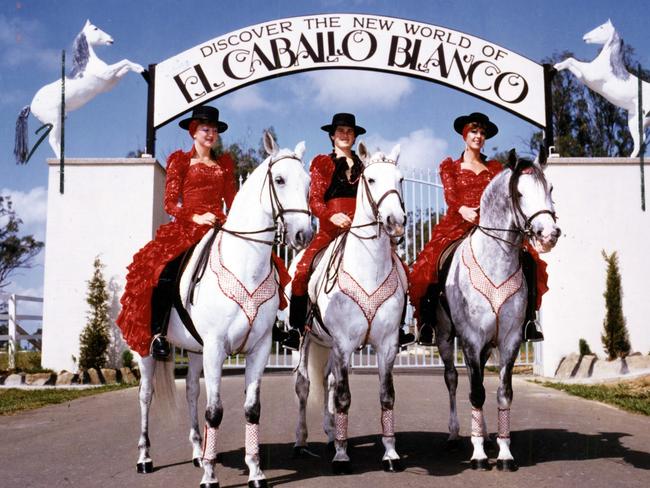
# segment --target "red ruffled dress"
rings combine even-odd
[[[334,153],[317,155],[312,161],[310,167],[311,180],[310,185],[309,204],[312,212],[319,220],[319,231],[309,244],[297,266],[295,275],[292,282],[292,295],[307,295],[308,285],[312,261],[317,253],[328,246],[331,241],[344,231],[329,220],[335,213],[345,213],[351,220],[354,216],[358,181],[364,166],[355,154],[353,155],[354,163],[351,170],[350,181],[347,177],[348,164],[345,157],[337,158]]]
[[[219,157],[215,166],[209,166],[202,163],[189,164],[194,151],[184,152],[179,150],[170,155],[167,162],[167,170],[164,203],[165,211],[175,219],[159,227],[154,238],[134,255],[133,262],[128,267],[125,290],[121,300],[122,309],[117,321],[125,340],[132,350],[143,356],[148,355],[152,337],[150,324],[151,320],[151,301],[152,291],[158,282],[159,277],[166,264],[196,243],[211,229],[211,225],[198,225],[192,221],[192,215],[210,212],[217,216],[217,220],[222,224],[225,220],[225,215],[222,209],[224,202],[229,208],[237,191],[235,176],[235,165],[230,155],[224,154]]]
[[[493,160],[485,162],[487,170],[477,174],[470,170],[461,168],[462,157],[454,161],[449,157],[440,164],[440,175],[443,186],[445,199],[448,207],[446,213],[432,231],[431,239],[417,257],[410,274],[409,294],[410,300],[415,309],[415,316],[419,318],[419,310],[421,299],[425,294],[429,285],[437,282],[437,270],[439,257],[446,247],[453,242],[462,238],[473,228],[474,224],[465,220],[458,211],[461,206],[478,207],[483,191],[489,183],[503,168],[500,162]],[[540,258],[538,253],[526,241],[525,248],[535,260],[537,265],[537,309],[541,304],[541,297],[548,290],[547,283],[546,263]]]

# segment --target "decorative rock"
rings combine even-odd
[[[595,361],[596,361],[596,355],[584,355],[581,359],[576,372],[575,375],[576,378],[587,378],[591,376],[592,369]]]
[[[27,385],[38,386],[51,385],[55,384],[55,375],[52,373],[37,373],[33,374],[26,374],[25,379],[25,384]]]
[[[133,384],[137,383],[137,379],[133,373],[130,368],[124,367],[123,367],[119,369],[121,376],[121,382],[127,384]]]
[[[101,371],[101,376],[103,376],[104,382],[106,384],[116,384],[117,382],[117,373],[115,369],[107,368],[103,368],[99,371]]]
[[[90,368],[86,371],[87,377],[87,382],[93,385],[101,385],[102,383],[100,376],[98,372],[95,368]],[[83,379],[86,380],[86,378]]]
[[[627,368],[624,368],[624,364],[620,358],[611,361],[601,360],[596,361],[594,364],[591,377],[597,379],[611,378],[619,376],[627,373]]]
[[[560,363],[556,372],[555,377],[559,379],[566,379],[570,378],[574,376],[578,368],[580,360],[580,355],[576,353],[572,353],[562,359]]]
[[[76,384],[79,382],[79,375],[63,370],[57,376],[55,385],[62,386]]]
[[[5,379],[4,385],[7,386],[19,386],[23,384],[25,376],[24,373],[19,373],[15,374],[12,374],[8,375]]]
[[[636,370],[641,370],[650,369],[650,355],[635,355],[637,354],[626,357],[626,363],[630,372],[634,372]]]

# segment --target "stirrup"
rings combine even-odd
[[[418,344],[424,346],[435,346],[434,339],[434,331],[432,326],[428,324],[423,324],[419,332],[418,340]]]
[[[414,334],[405,332],[401,326],[399,329],[398,344],[400,348],[405,348],[415,343],[416,342]]]
[[[536,319],[530,319],[524,326],[524,341],[531,342],[540,342],[544,340],[544,336],[541,330],[541,327]]]
[[[282,347],[288,350],[293,351],[299,351],[301,342],[301,336],[300,332],[296,329],[290,329],[288,332],[288,336],[282,343]]]
[[[171,353],[171,349],[170,345],[165,336],[161,334],[156,334],[151,343],[150,349],[150,353],[153,358],[157,360],[164,360],[168,359]]]

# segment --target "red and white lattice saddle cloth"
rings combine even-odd
[[[217,245],[212,248],[217,251],[210,254],[210,267],[216,276],[220,288],[224,295],[238,304],[247,317],[251,327],[258,313],[260,306],[275,296],[278,291],[278,284],[275,278],[273,265],[271,267],[269,273],[256,289],[250,292],[232,272],[223,263],[220,249],[221,239],[219,235]]]
[[[495,285],[485,273],[476,259],[470,239],[467,244],[462,247],[462,260],[469,273],[470,280],[474,288],[488,300],[494,313],[498,316],[499,311],[502,305],[521,288],[523,281],[523,274],[521,266],[509,277],[499,285]]]
[[[378,310],[388,298],[394,295],[399,285],[405,290],[405,286],[401,281],[397,264],[394,256],[391,269],[388,275],[379,287],[370,294],[348,273],[343,269],[339,270],[338,285],[341,291],[355,301],[362,311],[367,321],[369,326],[372,322]]]

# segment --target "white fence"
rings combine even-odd
[[[41,350],[42,344],[42,334],[30,334],[22,327],[22,323],[26,321],[35,321],[42,322],[42,314],[23,314],[19,313],[19,302],[43,303],[43,299],[39,297],[35,297],[12,294],[10,295],[0,295],[0,300],[6,300],[7,306],[7,313],[0,313],[0,323],[7,322],[7,334],[0,334],[0,344],[7,340],[8,369],[14,369],[16,366],[16,353],[19,349],[22,340],[30,343],[34,349]]]

